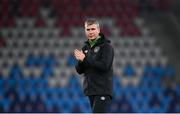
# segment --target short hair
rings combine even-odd
[[[94,18],[88,18],[90,19],[86,19],[85,24],[89,25],[96,24],[98,28],[99,27],[100,27],[98,20],[97,20]]]

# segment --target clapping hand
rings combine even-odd
[[[74,55],[77,60],[83,61],[85,57],[85,55],[82,50],[75,49],[74,51]]]

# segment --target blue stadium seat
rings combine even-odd
[[[135,71],[135,70],[131,64],[127,64],[124,69],[123,72],[124,75],[127,76],[134,76],[136,72]]]
[[[64,98],[63,98],[59,100],[58,105],[62,109],[62,112],[64,112],[64,113],[70,113],[72,109],[72,106],[74,106],[72,105],[72,100],[67,97],[67,98],[64,97]],[[65,99],[64,99],[65,98]]]
[[[164,68],[163,67],[160,63],[155,66],[153,66],[152,71],[152,73],[155,75],[153,76],[160,77],[164,76]]]
[[[16,82],[16,80],[14,79],[9,79],[11,78],[5,80],[7,81],[5,81],[10,87],[14,87],[14,86]]]
[[[180,96],[180,86],[177,86],[176,89],[177,94]]]
[[[134,102],[132,106],[134,112],[137,113],[147,113],[147,111],[148,109],[147,110],[148,106],[147,104],[144,104],[144,105],[138,102]]]
[[[77,63],[77,61],[73,55],[69,55],[67,59],[67,65],[70,67],[74,67]]]
[[[35,66],[34,65],[36,61],[35,57],[31,54],[29,54],[26,61],[25,60],[25,64],[29,67]]]
[[[19,67],[16,63],[15,65],[11,67],[9,74],[9,76],[16,79],[22,77],[22,72],[20,66]]]
[[[107,110],[112,113],[120,113],[120,109],[121,109],[119,105],[120,104],[119,100],[120,102],[119,98],[118,100],[112,100],[111,104],[109,108]]]
[[[49,98],[47,94],[47,90],[45,89],[41,89],[41,92],[39,89],[37,92],[37,97],[38,95],[40,99],[43,103],[44,102]]]
[[[81,105],[80,103],[79,106],[80,108],[82,113],[91,113],[91,109],[89,103],[88,104],[87,100],[83,100],[85,101],[82,101]]]
[[[114,75],[113,78],[113,93],[115,96],[115,97],[121,94],[121,90],[120,79],[118,76]]]
[[[35,56],[35,65],[40,67],[41,66],[45,66],[46,62],[46,57],[42,55],[38,55],[40,56]]]
[[[154,86],[159,87],[161,83],[160,82],[160,77],[154,77],[154,74],[153,76],[143,75],[145,76],[141,77],[140,84],[142,84],[142,86],[150,86],[148,87]]]
[[[178,104],[177,102],[174,108],[176,110],[173,112],[178,113],[180,113],[180,102],[178,102]]]
[[[0,79],[0,89],[1,87],[0,92],[3,88],[3,86],[5,82],[4,79]]]
[[[47,77],[55,75],[54,74],[53,67],[44,67],[42,70],[41,78],[42,77],[47,78]]]
[[[45,59],[45,60],[43,65],[50,66],[54,66],[58,64],[56,58],[55,60],[55,56],[52,54],[51,54],[43,59]]]
[[[68,87],[71,89],[82,89],[80,84],[79,80],[78,80],[76,75],[72,74],[69,79],[68,82]]]
[[[3,106],[3,110],[6,112],[8,112],[8,110],[10,105],[10,101],[6,98],[1,97],[3,98],[0,99],[0,106]],[[1,112],[1,111],[0,110],[0,112]]]
[[[149,75],[153,73],[153,67],[149,64],[147,64],[144,68],[143,76],[144,75]]]
[[[47,108],[48,109],[52,109],[53,105],[53,101],[50,99],[46,99],[44,102]]]
[[[44,88],[44,89],[48,87],[48,79],[40,77],[38,78],[37,78],[33,81],[35,81],[34,86],[34,87],[39,88]]]
[[[78,106],[78,108],[79,108],[81,113],[90,113],[91,112],[90,107],[90,103],[88,101],[87,97],[81,97],[81,98],[75,101],[74,100],[73,106],[75,106],[73,107]]]
[[[164,68],[165,70],[165,76],[169,78],[173,78],[174,77],[176,72],[175,73],[175,68],[170,64],[169,64]]]
[[[150,98],[150,97],[152,93],[150,89],[146,87],[143,86],[138,89],[141,90],[142,93],[144,98],[148,100],[149,102]]]
[[[53,54],[51,54],[47,56],[45,56],[41,54],[39,56],[35,56],[31,54],[29,54],[25,63],[27,66],[31,67],[32,66],[36,66],[40,67],[41,66],[46,66],[50,67],[55,65],[58,64]]]
[[[167,112],[168,110],[168,109],[171,99],[170,97],[163,97],[163,99],[161,101],[161,107],[163,111],[161,112]]]

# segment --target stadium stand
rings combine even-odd
[[[84,40],[83,22],[86,17],[95,17],[99,19],[101,24],[102,30],[111,40],[115,50],[113,85],[113,91],[114,97],[110,107],[107,110],[114,113],[126,112],[130,113],[134,112],[138,113],[145,112],[151,113],[180,112],[180,102],[179,98],[180,92],[180,86],[176,84],[167,87],[163,82],[164,79],[170,79],[174,77],[176,72],[168,57],[163,54],[163,50],[160,46],[151,32],[145,24],[147,22],[140,16],[147,12],[157,11],[165,11],[169,10],[169,0],[93,0],[89,1],[85,0],[33,0],[29,1],[25,0],[0,0],[0,58],[0,112],[58,112],[69,113],[78,112],[86,113],[91,111],[87,98],[83,95],[82,86],[83,76],[78,76],[74,69],[76,61],[72,55],[73,49],[80,48]]]

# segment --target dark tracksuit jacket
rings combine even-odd
[[[80,60],[76,66],[76,71],[80,74],[84,74],[84,81],[83,83],[84,93],[86,96],[95,95],[109,95],[112,99],[112,92],[113,88],[112,85],[113,71],[113,67],[112,67],[114,55],[114,50],[110,43],[110,40],[106,39],[103,34],[100,33],[100,37],[96,43],[92,48],[87,40],[85,43],[85,44],[82,49],[85,56],[84,60],[80,62]]]

